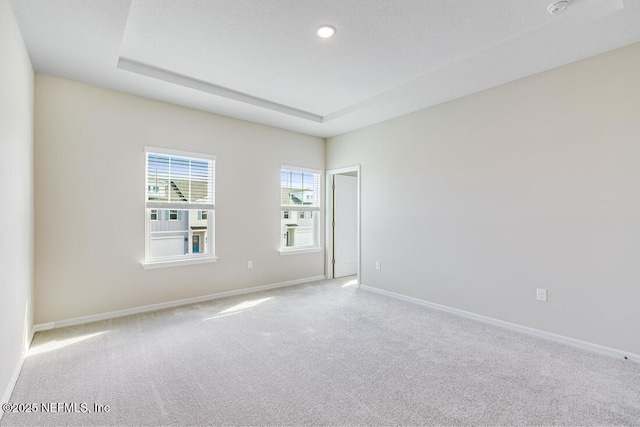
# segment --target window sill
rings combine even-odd
[[[145,270],[150,269],[162,268],[180,266],[196,264],[209,263],[215,262],[219,259],[216,257],[200,257],[198,258],[182,259],[174,260],[143,261],[142,266]]]
[[[280,249],[279,251],[280,255],[291,255],[309,253],[313,253],[320,252],[324,249],[320,247],[321,248],[317,248],[295,249]]]

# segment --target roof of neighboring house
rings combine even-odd
[[[206,181],[171,179],[168,186],[170,190],[165,190],[165,194],[160,194],[154,199],[159,200],[167,200],[188,202],[189,200],[190,190],[191,192],[191,201],[193,202],[207,199],[208,187],[208,182]],[[158,186],[163,186],[167,188],[167,179],[158,179],[157,182]]]
[[[281,187],[281,205],[296,205],[311,204],[302,200],[301,195],[305,192],[311,192],[311,189],[307,189],[291,188]]]

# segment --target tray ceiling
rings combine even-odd
[[[12,0],[12,4],[36,71],[225,115],[325,137],[342,133],[640,41],[640,0],[574,0],[565,13],[553,17],[547,11],[548,0],[439,1],[405,0],[90,0]],[[332,24],[338,31],[331,39],[321,39],[314,33],[321,24]]]

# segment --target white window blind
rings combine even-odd
[[[146,209],[191,209],[214,210],[214,195],[215,157],[211,156],[205,157],[194,157],[184,154],[178,154],[169,150],[155,149],[147,146],[146,153]]]
[[[310,171],[290,169],[283,167],[280,174],[281,182],[281,206],[282,210],[295,211],[320,211],[320,173],[317,171]]]

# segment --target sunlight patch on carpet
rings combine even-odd
[[[230,313],[224,314],[223,314],[207,318],[203,319],[203,321],[207,321],[216,319],[230,316],[242,313],[242,311],[238,311]]]
[[[88,334],[72,338],[51,341],[38,345],[32,346],[28,353],[28,356],[32,356],[40,354],[46,353],[60,349],[92,338],[102,335],[109,331],[97,332],[99,333]]]
[[[342,284],[342,288],[353,286],[356,286],[357,284],[357,279],[354,279],[347,282],[343,285]]]
[[[224,314],[233,312],[238,311],[246,310],[247,309],[252,308],[269,300],[273,298],[271,296],[266,298],[258,299],[250,301],[245,301],[220,312],[217,314]]]

